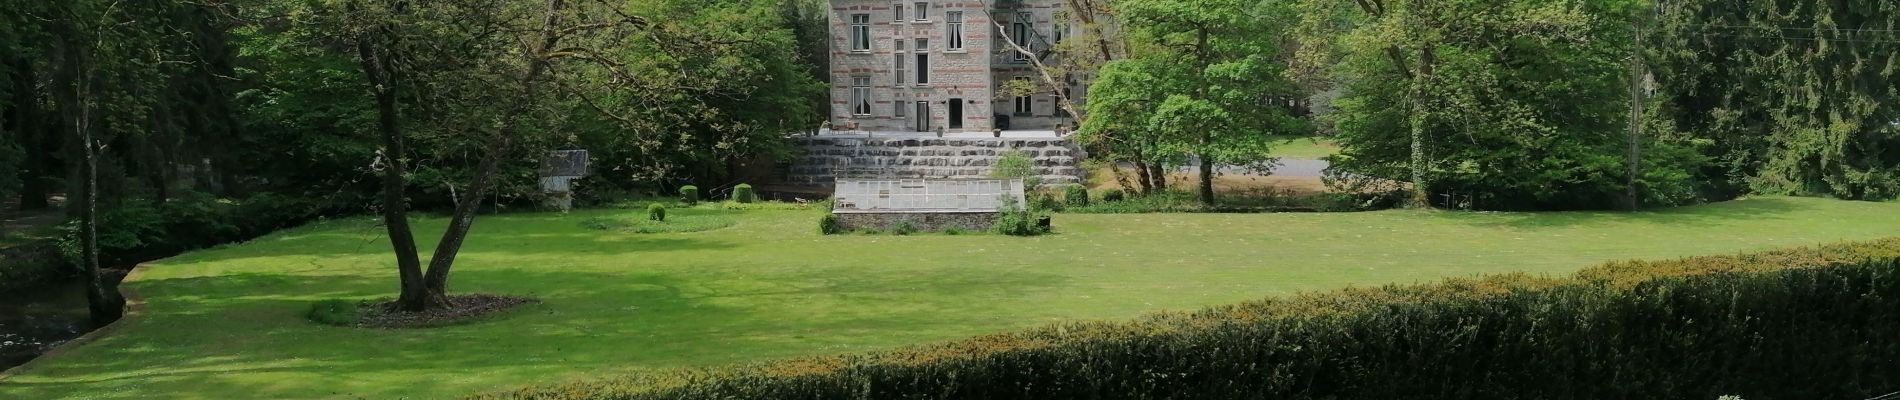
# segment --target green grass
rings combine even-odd
[[[1057,215],[1058,234],[1039,237],[818,235],[816,211],[763,210],[738,213],[733,227],[709,232],[666,234],[608,233],[580,226],[588,218],[621,215],[628,209],[486,217],[478,221],[451,282],[452,290],[534,296],[543,302],[476,323],[418,330],[374,330],[324,326],[305,318],[313,303],[330,299],[371,299],[393,295],[395,270],[374,219],[354,218],[289,230],[243,245],[198,252],[152,264],[130,285],[149,300],[144,314],[111,335],[51,358],[0,384],[0,398],[443,398],[534,383],[805,355],[851,353],[1016,329],[1075,319],[1123,319],[1154,311],[1191,309],[1307,290],[1432,281],[1444,278],[1517,271],[1562,275],[1606,260],[1716,254],[1900,235],[1900,204],[1789,198],[1766,198],[1642,213],[1468,213],[1401,211],[1335,214],[1197,214]],[[419,220],[418,232],[440,232],[443,220]]]
[[[647,234],[704,232],[732,227],[736,222],[734,218],[742,213],[738,211],[697,208],[668,208],[665,221],[652,221],[645,210],[637,211],[627,210],[606,215],[591,217],[581,221],[581,225],[591,229],[603,231]]]
[[[1311,137],[1276,137],[1270,151],[1272,157],[1295,159],[1318,159],[1338,153],[1339,149],[1336,143],[1329,138]]]

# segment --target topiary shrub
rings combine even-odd
[[[1088,206],[1090,202],[1089,193],[1085,186],[1078,184],[1066,186],[1064,199],[1066,207],[1084,207]]]
[[[828,214],[821,219],[819,229],[821,234],[828,235],[832,235],[846,233],[839,222],[837,216]]]
[[[752,203],[756,201],[757,197],[753,187],[748,184],[741,183],[733,188],[733,200],[739,203]]]
[[[698,187],[691,185],[681,186],[679,190],[682,203],[689,205],[694,205],[698,203],[700,199],[700,193]]]
[[[1103,202],[1117,202],[1125,200],[1127,196],[1127,192],[1122,189],[1115,189],[1104,192],[1101,198]]]
[[[662,222],[666,221],[667,210],[664,205],[657,203],[651,203],[648,207],[649,220],[653,221]]]

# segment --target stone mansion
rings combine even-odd
[[[1057,95],[1045,85],[1027,56],[1012,50],[1001,34],[1027,47],[1046,63],[1051,62],[1050,49],[1069,35],[1073,25],[1057,16],[1068,15],[1061,0],[830,0],[831,127],[836,130],[911,132],[987,132],[993,130],[1054,130],[1059,125],[1073,128],[1074,120],[1058,106]],[[1024,80],[1013,87],[1037,87],[1040,92],[1017,97],[1003,88],[1012,80]],[[1080,104],[1086,86],[1079,82],[1066,82],[1064,90]]]

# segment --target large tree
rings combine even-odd
[[[1409,183],[1412,204],[1484,208],[1608,208],[1624,203],[1633,183],[1650,205],[1693,201],[1690,176],[1682,173],[1700,163],[1688,141],[1664,132],[1640,138],[1645,169],[1631,175],[1628,134],[1631,42],[1629,17],[1642,6],[1625,0],[1539,0],[1358,1],[1312,0],[1305,2],[1304,61],[1344,91],[1328,118],[1336,126],[1343,149],[1333,167],[1356,179],[1384,179]]]
[[[1900,3],[1883,0],[1820,1],[1696,0],[1658,2],[1655,38],[1650,46],[1659,90],[1659,119],[1705,145],[1702,152],[1718,161],[1700,174],[1711,192],[1721,197],[1748,192],[1832,196],[1851,199],[1890,200],[1900,195],[1900,121],[1900,27]]]
[[[1223,166],[1270,171],[1269,149],[1273,136],[1305,133],[1306,122],[1294,116],[1286,101],[1299,93],[1287,78],[1280,38],[1292,20],[1286,3],[1243,0],[1186,1],[1182,0],[1126,0],[1115,3],[1135,50],[1129,58],[1107,63],[1092,90],[1084,132],[1113,132],[1123,140],[1143,144],[1138,148],[1151,159],[1194,160],[1199,170],[1199,196],[1204,204],[1215,204],[1214,179]]]

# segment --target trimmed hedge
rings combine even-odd
[[[757,201],[757,196],[753,187],[748,184],[741,183],[733,188],[732,196],[732,200],[741,203],[753,203]]]
[[[648,204],[647,210],[650,221],[663,222],[666,220],[667,210],[663,204],[657,203]]]
[[[1270,299],[1188,313],[1159,314],[1130,322],[1087,322],[864,355],[812,358],[530,388],[486,396],[490,398],[577,399],[1101,399],[1105,398],[1446,399],[1712,399],[1725,394],[1750,398],[1867,398],[1900,389],[1900,270],[1900,238],[1741,255],[1648,262],[1620,262],[1589,268],[1570,278],[1544,278],[1515,274],[1412,286],[1342,290]]]
[[[697,204],[700,200],[699,188],[692,185],[681,186],[679,190],[682,203],[690,206]]]

